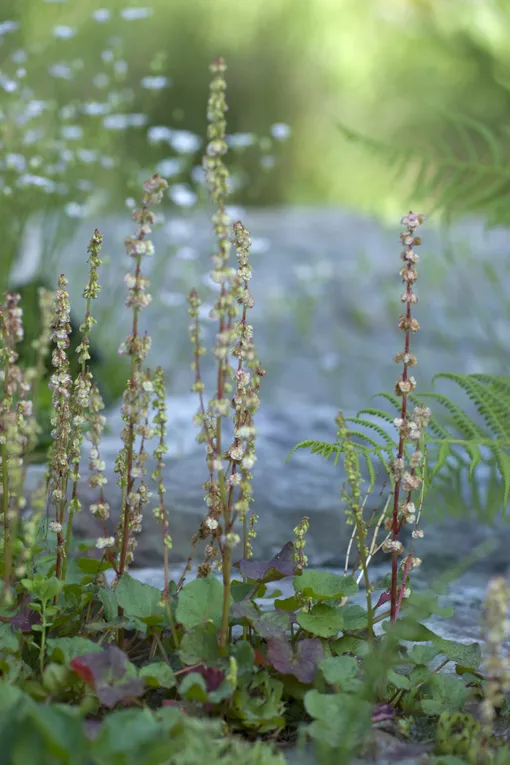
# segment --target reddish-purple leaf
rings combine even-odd
[[[106,684],[96,687],[95,693],[103,705],[111,709],[119,703],[128,704],[134,698],[140,697],[144,693],[145,685],[143,678],[131,677],[123,681],[110,684]]]
[[[316,638],[300,640],[294,652],[290,643],[282,638],[272,638],[268,643],[267,657],[269,661],[276,670],[283,674],[291,674],[304,683],[312,683],[319,663],[325,655],[321,641]]]
[[[266,583],[279,580],[285,577],[293,575],[298,567],[294,557],[294,546],[292,542],[288,542],[277,555],[276,555],[269,561],[255,561],[251,559],[244,559],[239,562],[238,566],[243,577],[262,583]]]
[[[145,689],[144,679],[126,675],[129,663],[127,655],[116,646],[107,646],[103,651],[86,654],[71,661],[70,666],[82,679],[85,683],[91,687],[102,704],[112,709],[118,702],[128,702],[131,698],[141,696]]]
[[[16,614],[8,620],[14,629],[23,632],[32,632],[32,626],[36,624],[41,624],[41,614],[28,607],[30,599],[26,598],[22,602]]]
[[[203,664],[200,665],[188,667],[183,671],[180,672],[181,676],[185,676],[189,673],[193,672],[201,674],[205,681],[206,682],[207,692],[212,692],[218,689],[225,678],[225,673],[220,669],[213,667],[209,667]]]
[[[375,609],[379,608],[382,605],[390,601],[391,599],[391,595],[389,592],[386,592],[382,593],[375,607]]]
[[[372,723],[375,723],[394,719],[396,713],[396,709],[392,704],[388,703],[378,703],[374,708],[372,714]]]
[[[95,687],[95,680],[94,675],[90,667],[87,662],[86,657],[77,657],[71,660],[70,665],[71,669],[80,677],[85,684],[94,689]]]

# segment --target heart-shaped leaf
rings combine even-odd
[[[177,620],[187,629],[209,622],[213,623],[219,628],[222,616],[223,592],[223,585],[211,573],[208,577],[197,579],[186,584],[179,593],[176,615]]]
[[[255,561],[251,559],[244,559],[239,562],[240,571],[243,577],[259,582],[266,583],[279,580],[285,577],[293,575],[297,568],[297,564],[294,558],[294,546],[292,542],[288,542],[282,549],[282,550],[269,561]]]
[[[143,694],[145,687],[143,679],[136,677],[134,668],[130,663],[125,653],[115,646],[109,645],[100,652],[89,653],[71,660],[70,665],[71,669],[83,679],[85,683],[91,687],[102,704],[112,709],[120,701],[128,700],[133,697],[138,697]]]
[[[284,674],[290,674],[294,676],[303,683],[312,683],[314,679],[318,665],[324,654],[324,650],[321,641],[317,639],[305,639],[298,642],[295,652],[294,652],[290,643],[283,638],[274,638],[269,641],[267,654],[268,660],[276,670]]]
[[[325,604],[317,604],[308,612],[303,611],[298,613],[296,620],[299,625],[308,632],[314,635],[325,638],[329,638],[337,635],[343,627],[342,607],[331,607]]]
[[[323,571],[316,571],[307,569],[299,576],[294,577],[294,585],[295,591],[300,593],[309,598],[313,598],[319,600],[337,599],[342,597],[354,595],[358,590],[358,586],[356,580],[351,576],[342,576],[334,573]]]
[[[355,657],[345,656],[333,656],[325,658],[321,661],[319,667],[327,683],[334,686],[343,691],[351,691],[355,690],[359,687],[360,683],[357,677],[358,671],[358,665]]]
[[[273,637],[284,636],[290,627],[290,616],[289,612],[283,611],[270,611],[262,614],[254,623],[254,627],[260,636],[267,639]]]

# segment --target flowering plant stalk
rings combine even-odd
[[[31,387],[17,364],[18,358],[16,346],[23,338],[22,310],[19,304],[20,296],[15,293],[6,293],[5,305],[0,307],[0,378],[3,382],[3,396],[0,408],[0,447],[2,483],[3,549],[3,590],[2,599],[9,599],[9,588],[13,571],[15,538],[17,526],[22,503],[23,463],[23,455],[27,445],[29,433],[26,426],[25,417],[32,418],[32,405],[25,397]]]
[[[164,465],[163,458],[168,449],[166,442],[166,426],[167,418],[165,398],[165,382],[163,369],[159,366],[154,374],[153,387],[155,396],[153,404],[156,414],[153,420],[155,434],[159,439],[153,455],[156,461],[156,466],[151,476],[152,480],[157,484],[159,503],[154,510],[154,514],[161,526],[162,530],[164,573],[164,599],[167,606],[169,597],[169,551],[172,547],[172,540],[168,530],[168,521],[164,495],[166,491],[163,480],[162,471]]]
[[[408,419],[408,395],[416,389],[416,379],[408,374],[408,369],[417,363],[416,356],[410,351],[410,341],[411,333],[416,333],[420,327],[418,321],[412,316],[411,306],[419,301],[413,290],[413,285],[418,277],[415,266],[419,261],[419,257],[413,249],[421,244],[421,240],[415,233],[424,220],[424,216],[411,213],[402,219],[402,224],[408,229],[399,236],[404,247],[401,255],[404,265],[399,272],[407,290],[401,295],[401,301],[406,304],[406,313],[400,317],[398,326],[405,334],[404,351],[397,354],[394,359],[396,363],[403,363],[403,371],[401,379],[396,382],[395,393],[402,399],[401,414],[394,422],[399,434],[397,457],[391,464],[391,472],[394,483],[392,516],[387,521],[386,528],[391,531],[391,538],[384,541],[383,550],[392,554],[391,590],[390,595],[390,617],[393,622],[397,619],[399,608],[404,592],[406,579],[410,569],[416,567],[421,561],[410,554],[404,562],[404,582],[399,593],[398,584],[398,560],[404,549],[399,537],[402,525],[416,522],[416,508],[411,499],[412,492],[420,488],[423,481],[417,470],[423,462],[423,453],[417,448],[411,459],[411,470],[406,472],[405,455],[405,442],[410,440],[416,443],[423,440],[423,431],[430,418],[430,411],[427,407],[417,406]],[[406,500],[399,506],[401,489],[407,493]],[[412,535],[423,536],[422,532],[414,531]]]
[[[78,485],[81,454],[81,448],[83,441],[83,429],[87,419],[91,400],[92,382],[92,375],[87,364],[91,357],[89,351],[90,343],[89,334],[96,322],[91,313],[91,301],[97,298],[101,289],[98,278],[98,271],[101,261],[99,255],[103,240],[102,234],[96,229],[90,241],[88,248],[90,269],[89,280],[82,295],[86,300],[86,310],[84,321],[79,328],[82,336],[81,341],[76,350],[81,369],[74,383],[71,406],[73,428],[74,428],[69,461],[72,466],[71,478],[73,482],[72,497],[70,503],[65,542],[63,570],[61,578],[65,579],[72,533],[73,514],[81,510],[81,503],[78,497]]]
[[[338,430],[337,438],[343,442],[345,455],[344,466],[351,493],[343,492],[343,499],[347,501],[346,514],[348,523],[354,525],[357,536],[357,544],[365,586],[366,595],[368,636],[369,641],[373,640],[373,611],[371,593],[371,587],[368,569],[368,562],[369,550],[366,545],[367,527],[363,515],[363,506],[361,500],[361,475],[358,455],[349,435],[344,416],[340,411],[336,419]]]
[[[209,510],[194,540],[211,538],[211,543],[207,544],[205,561],[199,568],[199,576],[207,576],[219,550],[221,558],[216,564],[223,574],[223,607],[219,646],[225,651],[228,639],[232,550],[241,540],[233,530],[237,519],[243,523],[243,553],[248,558],[251,550],[250,540],[254,535],[253,525],[256,519],[252,516],[248,524],[247,516],[252,499],[251,470],[256,460],[254,447],[256,431],[252,421],[259,404],[258,393],[261,379],[265,373],[260,364],[252,339],[253,329],[247,322],[247,312],[254,304],[248,285],[252,272],[248,260],[251,243],[249,233],[240,221],[233,224],[233,241],[230,236],[230,220],[225,208],[225,201],[228,191],[228,171],[222,159],[227,150],[226,136],[225,62],[220,58],[210,66],[214,76],[211,86],[208,108],[208,143],[203,163],[210,194],[217,207],[213,220],[218,249],[213,258],[212,280],[220,285],[220,293],[209,317],[220,322],[213,353],[218,363],[216,391],[206,410],[203,395],[205,387],[200,374],[200,357],[206,352],[200,343],[199,311],[201,302],[195,289],[189,295],[189,314],[194,321],[190,327],[190,337],[195,350],[192,368],[196,374],[193,389],[200,395],[200,408],[194,421],[202,427],[198,439],[206,443],[209,478],[204,485]],[[222,425],[231,408],[233,408],[234,438],[228,449],[224,451]],[[228,262],[232,241],[235,245],[238,259],[238,270],[230,268]],[[243,307],[241,319],[236,322],[237,310],[236,303]],[[230,366],[230,353],[237,359],[237,369]],[[235,488],[239,488],[239,496],[234,503]]]
[[[481,716],[486,735],[490,735],[497,712],[506,700],[504,695],[510,691],[510,669],[508,651],[503,647],[510,634],[509,608],[510,592],[507,580],[503,577],[494,577],[489,583],[484,604],[482,624],[482,634],[485,639],[487,649],[484,667],[488,677],[484,690],[484,697],[480,707]]]
[[[55,344],[52,356],[52,363],[55,369],[48,385],[52,391],[52,400],[54,413],[51,420],[53,441],[51,459],[51,499],[55,508],[55,520],[49,524],[50,530],[56,534],[57,541],[56,550],[56,579],[62,579],[65,550],[65,540],[63,532],[65,523],[66,500],[68,481],[71,471],[68,457],[71,447],[72,432],[71,413],[72,380],[69,370],[68,348],[71,329],[69,297],[66,277],[62,274],[59,279],[54,302],[54,316],[52,326],[52,338]]]
[[[132,217],[139,225],[135,235],[126,237],[125,242],[127,254],[135,261],[134,273],[128,273],[124,280],[129,290],[126,305],[133,310],[132,330],[126,341],[120,347],[119,354],[131,356],[131,371],[128,386],[124,394],[122,415],[125,425],[121,435],[124,445],[116,461],[115,470],[119,475],[118,483],[122,491],[122,514],[117,534],[117,543],[120,549],[118,572],[120,577],[132,561],[136,543],[135,534],[140,532],[142,521],[142,509],[151,496],[143,480],[135,490],[135,479],[144,475],[146,456],[142,449],[135,457],[135,440],[137,435],[143,438],[148,435],[145,423],[152,384],[145,379],[143,365],[152,343],[146,333],[143,337],[139,331],[139,313],[150,304],[152,298],[147,291],[149,280],[141,274],[142,259],[154,253],[153,243],[145,237],[151,233],[155,217],[149,208],[161,202],[168,183],[157,174],[143,184],[145,191],[140,209],[133,212]]]

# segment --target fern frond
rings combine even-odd
[[[456,383],[467,395],[474,404],[478,412],[482,417],[490,431],[503,439],[510,434],[510,409],[501,390],[498,394],[491,390],[491,386],[482,383],[473,376],[451,373],[438,373],[433,379],[433,383],[437,379],[448,379]]]
[[[510,222],[510,165],[508,153],[503,150],[509,143],[502,129],[502,135],[497,135],[484,124],[464,115],[443,115],[443,119],[454,132],[454,140],[446,142],[436,133],[433,146],[420,146],[392,145],[383,141],[379,141],[356,132],[339,123],[338,128],[346,139],[358,144],[395,171],[394,178],[400,180],[407,175],[412,175],[411,197],[432,205],[432,212],[442,210],[448,219],[468,214],[483,213],[491,225]]]
[[[402,399],[394,394],[390,394],[386,392],[382,392],[374,395],[373,398],[383,398],[389,402],[395,408],[398,413],[401,411]]]
[[[454,496],[458,500],[465,496],[466,480],[470,488],[472,504],[479,515],[491,520],[501,508],[505,512],[510,500],[510,377],[483,374],[465,375],[453,373],[437,374],[434,380],[447,379],[469,398],[483,422],[476,422],[460,405],[441,393],[429,392],[408,396],[414,406],[429,402],[433,413],[423,439],[423,446],[427,451],[427,469],[424,474],[425,486],[430,488],[432,481],[444,497]],[[394,411],[390,412],[373,408],[361,409],[356,417],[344,418],[350,423],[365,430],[349,430],[349,435],[358,457],[364,459],[370,479],[370,492],[375,484],[377,462],[393,484],[390,465],[396,454],[398,435],[392,437],[388,431],[388,424],[393,429],[395,411],[400,412],[402,400],[393,394],[382,393],[377,396],[384,398]],[[287,462],[297,449],[307,449],[329,461],[332,455],[336,466],[346,446],[341,442],[330,443],[314,440],[306,440],[296,445],[289,454]],[[474,479],[481,464],[490,467],[490,479],[485,487],[485,500],[481,501],[479,488]]]
[[[438,392],[430,392],[408,396],[414,405],[427,403],[433,412],[424,438],[429,466],[426,482],[429,486],[433,479],[445,489],[454,482],[460,497],[462,493],[461,475],[466,475],[474,496],[479,491],[473,481],[478,467],[483,464],[495,467],[502,491],[499,497],[499,509],[505,510],[510,500],[510,377],[482,374],[467,375],[452,373],[442,373],[434,376],[434,381],[446,379],[453,383],[471,402],[482,421],[475,421],[462,406],[445,395]],[[362,410],[386,424],[393,418],[388,413],[375,410]],[[396,396],[381,394],[394,407],[400,402]],[[492,502],[497,492],[497,481],[489,487]],[[493,515],[494,508],[486,507],[486,514]],[[376,429],[378,423],[372,423],[371,428]]]
[[[386,450],[391,452],[395,447],[397,443],[396,439],[392,439],[384,428],[377,423],[370,420],[363,419],[358,415],[365,414],[377,417],[384,420],[393,426],[393,418],[384,413],[374,409],[364,409],[359,412],[357,417],[346,418],[346,422],[351,422],[356,425],[370,429],[376,432],[381,438],[387,447],[382,447],[377,442],[373,440],[366,434],[357,432],[350,435],[355,435],[371,443],[376,448],[386,448]]]
[[[510,456],[498,447],[494,448],[496,461],[500,475],[503,481],[504,497],[503,496],[504,508],[507,507],[510,496]]]
[[[330,443],[316,440],[305,440],[295,445],[287,456],[286,463],[288,463],[295,452],[300,449],[309,449],[312,454],[317,454],[328,460],[329,460],[333,453],[335,456],[334,464],[337,465],[340,455],[343,450],[343,445],[339,442]]]
[[[419,395],[423,398],[428,399],[443,406],[449,412],[452,421],[460,432],[465,435],[468,439],[476,440],[478,438],[483,438],[485,434],[483,428],[471,420],[468,415],[464,413],[462,409],[445,395],[433,392],[434,393],[422,393]],[[437,417],[433,420],[437,423]]]

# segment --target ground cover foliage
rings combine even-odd
[[[190,554],[179,581],[170,581],[168,559],[172,530],[161,472],[168,440],[163,370],[145,367],[151,339],[144,333],[142,313],[152,301],[142,263],[154,251],[149,237],[167,182],[157,174],[145,182],[141,204],[132,212],[137,231],[124,240],[132,267],[125,280],[132,329],[119,351],[127,360],[129,375],[123,399],[123,446],[114,465],[123,504],[120,524],[114,529],[103,493],[105,467],[100,455],[104,405],[90,369],[94,327],[93,302],[100,298],[101,232],[94,231],[87,250],[90,272],[78,344],[71,345],[70,305],[65,274],[59,276],[56,292],[40,291],[41,327],[33,366],[22,365],[16,350],[24,335],[19,295],[6,293],[0,312],[2,402],[0,412],[2,539],[0,566],[0,752],[5,764],[189,765],[205,761],[269,765],[283,763],[286,747],[311,748],[320,763],[349,763],[372,752],[381,729],[414,748],[422,762],[432,765],[503,765],[510,760],[505,734],[510,677],[503,645],[508,633],[508,587],[501,577],[490,581],[482,622],[485,647],[443,639],[424,624],[431,615],[452,616],[441,602],[445,579],[429,592],[413,590],[413,571],[420,566],[419,542],[427,530],[421,513],[428,490],[452,456],[463,459],[472,474],[485,458],[498,468],[506,507],[509,492],[507,382],[486,375],[450,376],[475,401],[487,431],[441,394],[419,395],[411,368],[417,364],[419,323],[413,314],[422,215],[406,214],[400,244],[403,313],[397,322],[404,343],[394,360],[402,371],[393,393],[385,398],[397,412],[368,408],[351,420],[337,413],[336,440],[329,444],[307,441],[295,446],[343,463],[338,484],[346,522],[353,528],[343,575],[309,568],[306,552],[307,517],[289,532],[289,542],[268,562],[252,557],[257,517],[252,511],[251,471],[256,469],[256,413],[263,395],[263,369],[248,316],[255,300],[250,291],[250,234],[240,221],[231,223],[225,208],[228,191],[225,62],[214,61],[207,113],[208,141],[203,166],[215,211],[212,219],[217,242],[210,278],[218,285],[217,300],[208,317],[219,325],[212,352],[219,366],[209,401],[201,374],[201,302],[195,289],[189,295],[191,357],[198,411],[195,419],[204,448],[204,519],[190,543]],[[51,359],[52,438],[45,481],[31,497],[24,492],[25,471],[40,437],[38,392],[48,355]],[[140,582],[129,573],[136,559],[136,540],[148,511],[160,521],[164,568],[164,590]],[[104,530],[92,544],[73,538],[73,518],[77,512],[93,512]],[[97,489],[97,501],[89,507],[80,506],[79,474],[83,453],[87,454],[91,486]],[[367,497],[374,488],[376,468],[387,476],[381,509],[367,512]],[[375,555],[387,556],[388,575],[374,580],[370,567]],[[427,404],[444,405],[452,416],[447,427]],[[277,585],[283,578],[292,582],[292,594],[285,597]],[[157,468],[147,476],[147,459],[152,445]],[[394,439],[377,423],[382,417],[395,429]],[[363,492],[362,468],[368,470],[368,492]],[[233,438],[226,437],[224,424],[233,421]],[[233,244],[238,258],[236,268],[229,264]],[[351,602],[360,591],[364,604]]]

